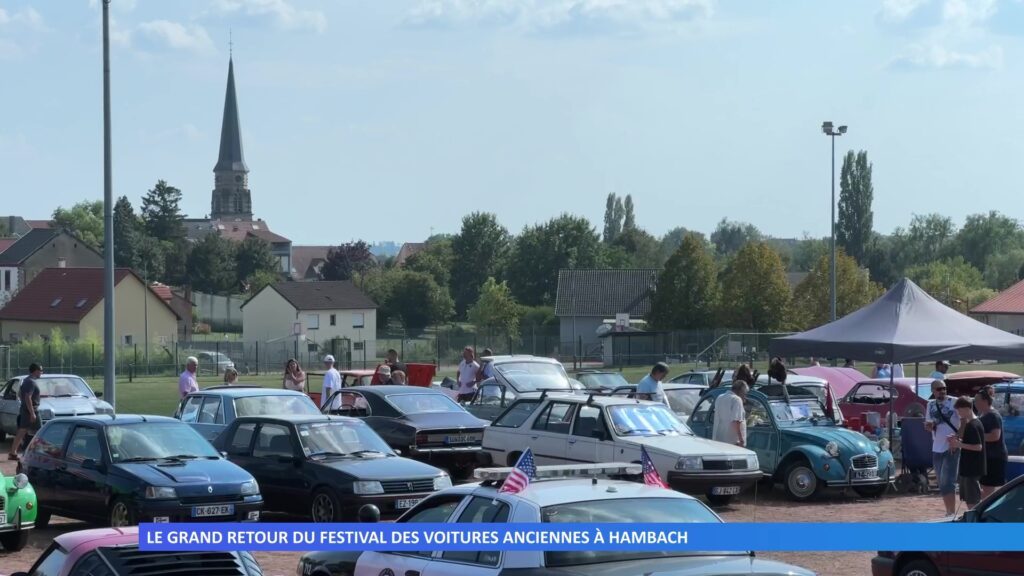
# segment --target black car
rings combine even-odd
[[[191,393],[182,399],[174,415],[175,418],[189,424],[209,441],[215,440],[236,417],[284,414],[319,414],[320,410],[307,394],[291,390],[242,385],[208,387],[198,392]]]
[[[451,486],[451,479],[444,471],[426,464],[398,456],[367,424],[357,419],[326,415],[249,417],[237,418],[214,443],[217,448],[227,453],[229,458],[252,474],[261,483],[266,509],[311,517],[316,522],[354,521],[360,507],[366,504],[375,504],[383,516],[396,517],[434,491]]]
[[[39,505],[36,526],[45,528],[52,514],[88,521],[103,522],[115,527],[133,525],[140,522],[257,521],[263,502],[258,485],[252,475],[223,458],[202,436],[188,425],[168,417],[131,415],[91,415],[52,420],[44,426],[29,445],[19,466],[35,488]]]
[[[489,423],[474,416],[445,394],[432,389],[413,386],[383,385],[345,388],[335,393],[324,407],[324,411],[333,414],[360,418],[376,431],[391,447],[401,454],[448,469],[455,477],[465,476],[476,464],[488,463],[481,447],[484,427]]]

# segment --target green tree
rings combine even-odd
[[[237,245],[233,242],[223,238],[219,234],[210,233],[195,243],[187,258],[188,274],[192,288],[197,291],[213,294],[232,294],[238,289],[237,281],[238,277],[236,259]]]
[[[829,238],[815,238],[811,237],[805,233],[802,239],[798,241],[793,253],[793,258],[790,264],[790,270],[798,272],[808,272],[813,269],[822,256],[830,254],[830,250],[831,246]]]
[[[163,282],[170,285],[193,285],[193,280],[197,271],[190,269],[190,254],[196,245],[183,238],[167,241],[161,241],[153,238],[160,246],[159,252],[164,256],[163,264],[164,276]],[[156,268],[156,262],[151,265]],[[146,263],[140,264],[145,267]]]
[[[171,281],[167,276],[165,267],[167,262],[164,245],[158,240],[147,235],[140,229],[139,234],[136,253],[136,270],[145,278],[151,280],[159,280],[165,283],[177,285],[185,283],[179,280]],[[115,252],[117,247],[115,243]]]
[[[520,306],[513,297],[509,288],[505,282],[497,282],[493,277],[489,277],[481,287],[477,301],[468,311],[469,321],[479,328],[485,328],[491,330],[498,330],[507,335],[518,335],[519,322],[522,311]]]
[[[624,214],[622,224],[622,231],[624,232],[636,229],[635,213],[633,200],[631,194],[627,194],[623,204],[623,210]]]
[[[659,239],[661,256],[661,261],[665,263],[681,245],[684,238],[689,234],[696,234],[699,238],[700,242],[707,248],[708,244],[707,238],[703,233],[692,231],[680,226],[672,229]]]
[[[986,287],[981,272],[968,263],[961,255],[953,258],[918,265],[907,269],[907,276],[933,297],[950,307],[965,311],[971,306],[977,305],[994,295],[994,292]]]
[[[831,317],[831,257],[829,253],[820,256],[813,268],[794,291],[793,302],[794,319],[801,328],[812,328],[829,322]],[[854,259],[846,254],[842,249],[837,249],[836,260],[836,307],[837,317],[840,318],[876,300],[883,292],[882,286],[871,281],[866,270],[862,270]]]
[[[552,306],[537,306],[527,307],[523,306],[521,309],[522,315],[520,319],[521,326],[529,326],[541,328],[544,327],[554,327],[558,326],[559,322]]]
[[[620,200],[615,193],[609,193],[606,200],[606,206],[604,216],[604,226],[602,239],[605,244],[611,244],[621,231],[624,214],[622,214],[623,208]]]
[[[1016,248],[1024,247],[1024,234],[1017,221],[996,211],[991,211],[987,214],[974,214],[967,217],[955,240],[956,254],[962,255],[966,262],[978,270],[985,270],[988,256],[1005,253]]]
[[[425,248],[409,257],[403,264],[403,269],[414,272],[420,272],[430,275],[439,286],[447,288],[450,284],[451,274],[454,258],[451,239],[446,237],[439,237],[435,239],[428,239]]]
[[[389,296],[388,309],[400,320],[407,331],[419,332],[428,326],[443,322],[449,318],[453,312],[453,302],[446,287],[439,286],[429,274],[407,271],[397,271]]]
[[[376,260],[370,251],[370,246],[364,241],[361,240],[347,243],[332,247],[328,251],[327,258],[320,271],[321,279],[330,281],[351,280],[355,275],[362,274],[376,266]]]
[[[396,316],[391,307],[391,298],[394,287],[402,271],[395,269],[388,270],[378,269],[371,269],[360,274],[353,280],[367,296],[377,304],[377,323],[378,331],[385,329]]]
[[[849,151],[844,159],[841,170],[839,207],[836,228],[836,237],[837,245],[858,262],[863,262],[867,248],[873,233],[873,215],[872,206],[873,198],[872,165],[868,160],[866,150],[856,153]]]
[[[647,232],[634,226],[629,228],[625,228],[612,244],[612,248],[619,248],[625,256],[625,266],[617,267],[643,268],[659,268],[661,264],[661,246],[657,239]]]
[[[503,272],[510,247],[510,240],[508,230],[498,223],[496,216],[490,213],[475,212],[463,217],[461,230],[452,241],[452,248],[454,257],[451,276],[451,293],[454,299],[457,314],[462,317],[468,309],[478,298],[480,289],[488,277],[501,277]]]
[[[680,246],[667,261],[664,269],[658,278],[648,321],[654,329],[663,330],[699,329],[713,327],[719,292],[716,266],[701,237],[691,233],[684,238]]]
[[[281,281],[280,274],[275,271],[260,270],[256,272],[248,277],[247,283],[248,293],[254,295],[267,286]]]
[[[114,257],[116,266],[140,270],[139,253],[139,248],[141,237],[144,233],[141,221],[135,213],[132,205],[126,196],[122,196],[116,202],[113,209]]]
[[[255,293],[253,285],[256,284],[256,291],[263,288],[267,279],[271,277],[278,277],[280,268],[278,258],[273,255],[270,244],[262,239],[250,236],[236,246],[236,269],[237,277],[236,286],[248,286],[248,291]],[[260,283],[253,283],[261,274]]]
[[[147,233],[156,239],[173,244],[185,237],[184,218],[179,206],[182,196],[180,190],[167,184],[165,180],[159,180],[154,188],[148,191],[143,198],[141,209],[141,214]]]
[[[599,263],[601,255],[601,244],[597,232],[585,218],[563,214],[545,223],[528,227],[515,239],[508,267],[509,288],[520,303],[530,306],[553,304],[557,288],[558,271],[562,269],[595,267]]]
[[[1003,290],[1009,287],[1024,277],[1024,249],[1014,248],[1005,253],[990,255],[984,271],[984,279],[988,287],[997,290]]]
[[[52,220],[56,228],[63,228],[74,235],[87,245],[97,250],[102,250],[104,233],[103,215],[103,201],[84,201],[74,204],[69,210],[59,207],[52,213]]]
[[[772,332],[788,328],[793,322],[787,317],[791,295],[782,261],[777,252],[764,242],[751,242],[742,247],[728,265],[721,277],[721,294],[719,310],[719,326],[740,329],[750,329],[760,332]]]
[[[723,218],[716,227],[710,238],[716,249],[716,253],[722,256],[730,256],[736,253],[748,243],[759,242],[763,239],[763,235],[753,224],[741,222],[734,222]]]

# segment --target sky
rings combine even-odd
[[[1024,3],[1020,0],[785,0],[348,0],[112,0],[111,7],[113,186],[135,204],[160,178],[183,190],[182,211],[194,218],[209,212],[231,39],[244,145],[255,214],[297,244],[333,244],[350,241],[420,241],[432,233],[457,233],[463,214],[491,210],[512,233],[565,212],[586,216],[599,229],[608,192],[633,195],[638,224],[658,236],[677,226],[710,233],[722,217],[751,222],[776,238],[829,234],[830,144],[819,128],[825,119],[850,128],[836,143],[837,154],[864,149],[873,163],[875,228],[884,234],[908,223],[913,213],[942,212],[959,223],[970,213],[997,210],[1024,220],[1017,170],[1024,155]],[[103,198],[101,12],[98,0],[0,1],[0,213],[39,219],[81,200]]]

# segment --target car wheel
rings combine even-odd
[[[939,576],[939,572],[931,562],[927,560],[916,560],[909,563],[900,571],[899,576]]]
[[[112,528],[134,526],[138,524],[137,520],[134,513],[126,501],[121,499],[116,499],[110,507],[109,523]]]
[[[39,506],[37,509],[35,524],[36,529],[45,529],[49,525],[51,518],[51,511],[43,506]]]
[[[319,488],[314,492],[311,502],[311,516],[314,522],[321,523],[340,522],[341,510],[341,506],[339,500],[332,490],[328,488]]]
[[[516,464],[521,455],[521,452],[513,452],[508,455],[507,460],[507,466],[512,467]]]
[[[789,465],[784,475],[784,484],[787,493],[791,499],[798,501],[806,501],[811,499],[817,494],[820,484],[818,479],[813,470],[807,462],[800,460]]]
[[[21,550],[28,544],[29,530],[20,530],[1,534],[0,535],[0,545],[5,550],[9,552],[16,552]]]
[[[706,496],[709,502],[713,506],[726,506],[730,504],[733,499],[733,495],[721,495],[707,494]]]
[[[860,496],[866,498],[877,498],[885,493],[887,487],[886,483],[881,485],[863,486],[855,486],[854,491]]]

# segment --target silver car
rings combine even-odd
[[[36,382],[40,390],[40,404],[38,412],[41,426],[53,418],[79,415],[100,414],[114,414],[114,409],[110,404],[98,398],[86,381],[77,375],[54,374],[43,374]],[[17,428],[17,419],[22,404],[19,395],[20,385],[27,375],[11,379],[4,384],[0,401],[0,441],[8,435],[15,435]]]

